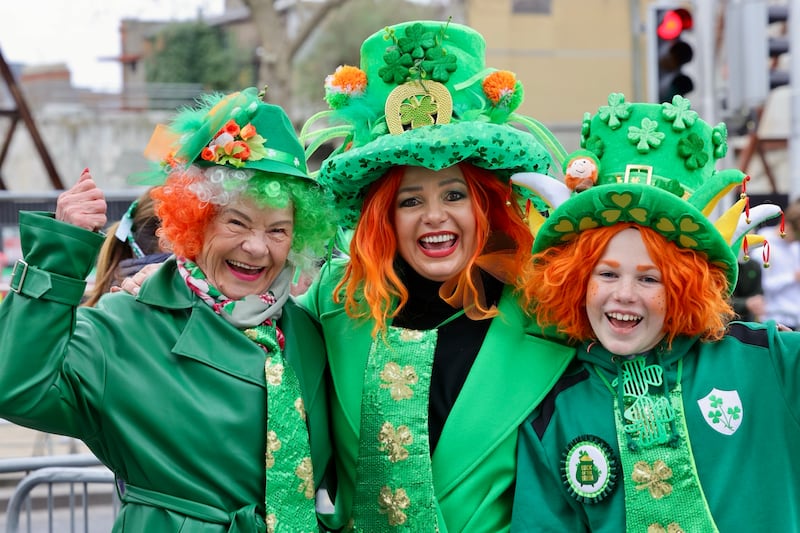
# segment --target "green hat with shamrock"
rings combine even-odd
[[[717,170],[716,164],[727,152],[727,130],[723,122],[712,127],[701,119],[686,98],[675,96],[672,101],[660,104],[627,102],[622,94],[612,93],[594,115],[587,113],[584,117],[581,134],[581,149],[574,154],[579,157],[592,153],[597,167],[595,184],[576,193],[558,181],[527,172],[512,176],[513,181],[534,191],[549,205],[548,217],[529,222],[535,235],[534,254],[571,240],[584,230],[626,221],[650,227],[681,247],[704,253],[712,263],[725,269],[732,291],[738,275],[737,253],[747,232],[762,221],[781,214],[777,206],[760,206],[751,209],[745,194],[719,217],[712,221],[712,213],[720,200],[737,185],[744,185],[748,177],[738,169]]]
[[[485,41],[479,33],[468,27],[448,22],[412,21],[388,27],[368,37],[362,45],[360,67],[341,66],[325,80],[325,98],[330,108],[310,118],[300,135],[308,145],[306,152],[309,156],[325,143],[337,138],[343,141],[322,164],[316,179],[334,191],[343,226],[355,226],[367,187],[393,166],[410,165],[439,170],[464,161],[495,172],[502,180],[516,172],[533,171],[546,174],[560,167],[560,160],[554,160],[550,151],[561,147],[546,128],[532,118],[515,113],[523,98],[523,86],[514,73],[485,67]]]
[[[281,107],[264,102],[257,88],[253,87],[227,94],[213,93],[201,97],[196,107],[182,109],[168,126],[161,125],[157,126],[145,151],[145,155],[160,164],[160,170],[136,181],[145,184],[156,184],[162,182],[171,169],[181,166],[194,165],[200,167],[222,166],[232,169],[249,169],[308,178],[304,151],[291,122]]]

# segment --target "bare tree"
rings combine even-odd
[[[292,90],[291,68],[298,50],[311,34],[331,12],[345,4],[351,0],[329,0],[313,3],[296,0],[295,5],[301,6],[301,12],[295,12],[296,18],[290,21],[291,9],[278,9],[279,0],[241,0],[248,8],[262,48],[259,78],[260,86],[269,85],[266,100],[288,108],[291,100]],[[290,22],[297,25],[290,35]]]

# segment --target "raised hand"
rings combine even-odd
[[[107,204],[103,192],[95,183],[88,168],[85,168],[78,181],[74,186],[60,194],[57,200],[56,213],[56,219],[93,231],[97,231],[103,228],[107,221]]]

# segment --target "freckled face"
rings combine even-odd
[[[214,286],[224,295],[233,299],[239,299],[252,294],[261,294],[268,289],[284,267],[292,244],[293,226],[293,209],[291,205],[281,209],[259,208],[252,200],[243,199],[231,205],[223,207],[206,229],[203,249],[196,259],[196,263],[207,277],[210,284]]]
[[[592,271],[587,289],[586,309],[590,323],[598,340],[606,349],[618,355],[630,355],[644,352],[656,346],[665,335],[664,326],[666,311],[666,295],[661,273],[652,260],[638,230],[629,228],[617,234],[610,240],[604,253]]]
[[[407,167],[397,195],[394,211],[394,217],[400,255],[420,275],[434,281],[444,281],[456,275],[465,268],[476,247],[476,222],[468,187],[459,167],[454,166],[438,171],[431,170],[421,167]]]

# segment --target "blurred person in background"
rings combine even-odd
[[[95,306],[101,296],[116,287],[125,277],[133,275],[146,265],[164,262],[171,254],[162,249],[156,232],[160,226],[159,219],[155,214],[154,203],[148,189],[133,201],[122,218],[109,226],[106,230],[106,237],[98,255],[94,286],[84,305]]]

